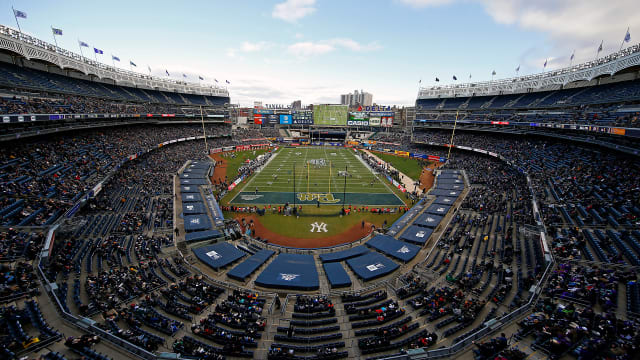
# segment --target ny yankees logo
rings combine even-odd
[[[311,224],[312,228],[311,228],[310,232],[319,232],[323,231],[324,232],[328,232],[327,228],[327,224],[323,222],[319,224],[318,223],[317,221]]]

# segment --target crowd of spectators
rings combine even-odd
[[[637,320],[624,320],[617,317],[615,312],[608,310],[599,310],[589,306],[585,307],[546,297],[535,306],[537,311],[529,315],[519,323],[521,328],[516,335],[520,338],[527,337],[533,338],[532,348],[542,350],[552,358],[559,358],[564,355],[570,354],[578,358],[592,358],[631,359],[636,357],[640,340],[640,325]]]
[[[157,102],[148,102],[120,101],[103,98],[44,92],[21,95],[17,90],[14,96],[0,96],[0,114],[20,115],[25,114],[147,114],[189,114],[200,115],[200,108],[195,106],[174,104],[170,104],[167,98],[161,99]],[[220,107],[207,106],[202,107],[204,115],[219,113]]]
[[[71,132],[50,137],[24,141],[3,143],[0,152],[4,161],[0,166],[0,209],[2,225],[41,225],[50,224],[107,174],[120,165],[124,159],[133,154],[148,150],[167,140],[201,135],[203,127],[194,125],[158,126],[144,125],[85,131],[81,133]],[[183,155],[189,153],[192,157],[201,158],[206,155],[204,147],[188,143],[175,145],[180,152],[155,152],[142,160],[142,170],[151,173],[143,178],[144,173],[131,174],[131,170],[121,172],[118,176],[132,182],[139,180],[143,190],[162,182],[167,185],[166,179],[179,167],[178,161],[187,156],[172,156],[177,153]],[[216,136],[226,136],[231,131],[223,126],[209,126],[207,133]],[[230,138],[221,138],[219,144],[234,143]]]

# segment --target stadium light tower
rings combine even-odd
[[[203,115],[203,111],[202,106],[200,106],[201,118],[202,125],[203,131],[204,140],[205,146],[205,155],[208,156],[208,149],[206,133],[205,128],[204,120]]]
[[[453,141],[456,127],[457,123],[458,117],[459,112],[457,110],[455,119],[451,137],[450,141],[449,146],[447,157],[447,163],[448,161],[451,153],[451,149],[453,146]]]

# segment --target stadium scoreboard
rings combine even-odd
[[[315,125],[324,125],[345,126],[347,125],[348,109],[348,105],[315,105],[313,111],[313,119]]]

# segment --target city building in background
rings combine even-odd
[[[358,105],[365,106],[371,106],[373,103],[373,95],[362,90],[359,91],[355,89],[353,93],[345,94],[341,95],[340,104],[345,105],[354,106]]]

